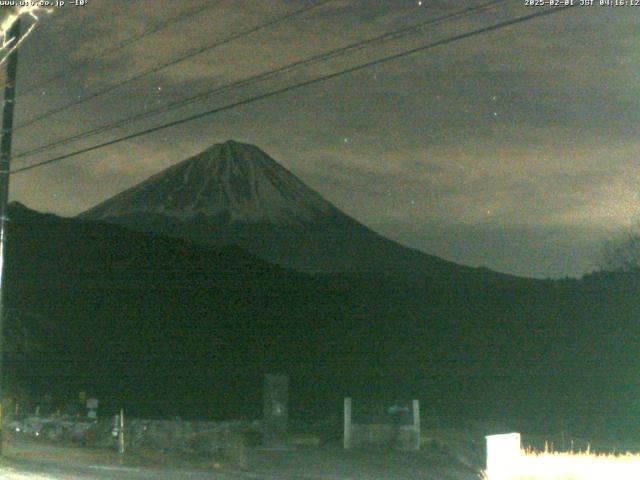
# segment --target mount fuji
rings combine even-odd
[[[114,223],[133,229],[215,245],[236,245],[270,262],[305,272],[336,272],[405,274],[414,273],[440,276],[479,270],[461,266],[401,245],[379,235],[338,209],[256,146],[230,141],[216,144],[199,154],[162,171],[79,215],[81,220]]]

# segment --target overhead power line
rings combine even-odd
[[[470,7],[457,12],[430,19],[421,23],[388,32],[378,36],[363,40],[316,55],[306,59],[287,64],[281,67],[240,80],[231,82],[186,98],[160,106],[154,109],[145,111],[102,126],[90,129],[85,131],[14,155],[13,159],[29,157],[47,150],[96,135],[191,104],[197,101],[208,98],[262,81],[273,78],[296,69],[359,50],[391,40],[396,40],[405,36],[419,32],[426,27],[471,15],[494,8],[511,0],[494,0],[475,7]]]
[[[132,36],[118,43],[116,43],[102,50],[90,58],[79,60],[68,65],[60,71],[45,79],[34,83],[21,91],[18,96],[21,97],[31,92],[62,78],[68,78],[70,71],[89,65],[100,59],[113,54],[127,47],[159,32],[186,19],[196,16],[218,4],[221,0],[209,0],[204,2],[204,5],[184,11],[178,15],[165,20],[137,35]]]
[[[314,4],[301,8],[272,20],[263,23],[255,27],[243,30],[224,39],[213,43],[206,46],[195,49],[170,61],[137,74],[76,100],[38,115],[23,123],[16,126],[13,130],[18,130],[43,120],[51,116],[62,112],[66,110],[113,91],[125,85],[171,67],[236,40],[272,26],[304,13],[335,0],[322,0]]]
[[[453,36],[401,52],[325,75],[274,90],[204,112],[131,134],[99,144],[62,155],[10,171],[14,174],[30,170],[47,165],[113,145],[179,125],[268,98],[339,77],[381,64],[396,60],[441,46],[507,27],[523,23],[541,17],[566,11],[573,7],[569,6],[553,7],[509,20],[503,21],[487,27],[483,27],[469,32]]]

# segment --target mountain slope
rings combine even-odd
[[[9,316],[7,331],[11,332],[24,327],[29,333],[31,348],[25,358],[10,358],[3,372],[32,391],[69,398],[84,389],[94,392],[104,403],[130,401],[141,411],[169,414],[176,403],[200,413],[219,406],[223,398],[211,394],[221,376],[233,377],[235,371],[260,372],[293,350],[297,338],[292,316],[284,307],[285,301],[293,310],[302,296],[296,293],[297,286],[305,283],[300,275],[269,264],[235,247],[215,248],[195,245],[186,241],[135,232],[115,225],[91,223],[40,214],[17,204],[11,204],[8,236],[6,305]],[[198,391],[211,397],[210,405],[198,405]],[[291,339],[281,339],[281,331],[292,328]]]
[[[398,244],[379,235],[342,212],[255,146],[229,141],[211,147],[200,154],[165,170],[79,215],[80,219],[115,223],[139,230],[158,233],[216,245],[234,244],[270,262],[308,272],[338,272],[413,273],[443,276],[487,273],[458,265]]]

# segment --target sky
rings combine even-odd
[[[259,101],[43,167],[12,175],[10,197],[38,210],[71,217],[171,165],[229,138],[258,146],[343,211],[392,240],[459,263],[532,277],[580,276],[596,268],[601,243],[638,222],[640,138],[640,37],[637,33],[640,7],[593,6],[584,6],[451,43]],[[45,13],[20,49],[16,115],[17,125],[204,47],[321,0],[190,1],[160,0],[89,0],[85,7],[66,5]],[[486,3],[466,0],[335,0],[161,70],[15,131],[13,154],[21,152],[339,47]],[[14,158],[12,166],[16,168],[299,82],[541,10],[514,0],[476,14],[429,26],[412,35],[381,43],[256,84],[199,101],[194,104],[34,156]],[[207,8],[105,56],[101,52],[200,5]]]

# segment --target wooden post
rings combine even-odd
[[[352,401],[350,397],[345,397],[344,400],[344,449],[350,449],[352,446]]]
[[[121,409],[119,419],[119,423],[118,428],[119,432],[119,453],[124,455],[125,451],[125,444],[124,421],[124,416],[123,409]]]
[[[20,20],[18,17],[11,26],[5,39],[9,38],[13,39],[12,51],[8,56],[2,113],[2,129],[0,143],[0,339],[3,338],[3,325],[5,321],[5,273],[6,239],[9,187],[10,164],[13,126],[16,84],[18,61],[18,51],[17,46],[20,40]],[[4,396],[4,392],[2,380],[3,376],[3,354],[4,348],[0,341],[0,401]],[[0,455],[2,455],[3,435],[2,425],[0,422]]]
[[[415,399],[412,401],[413,419],[413,425],[416,437],[415,450],[419,450],[420,448],[421,429],[420,416],[420,409],[419,400]]]

